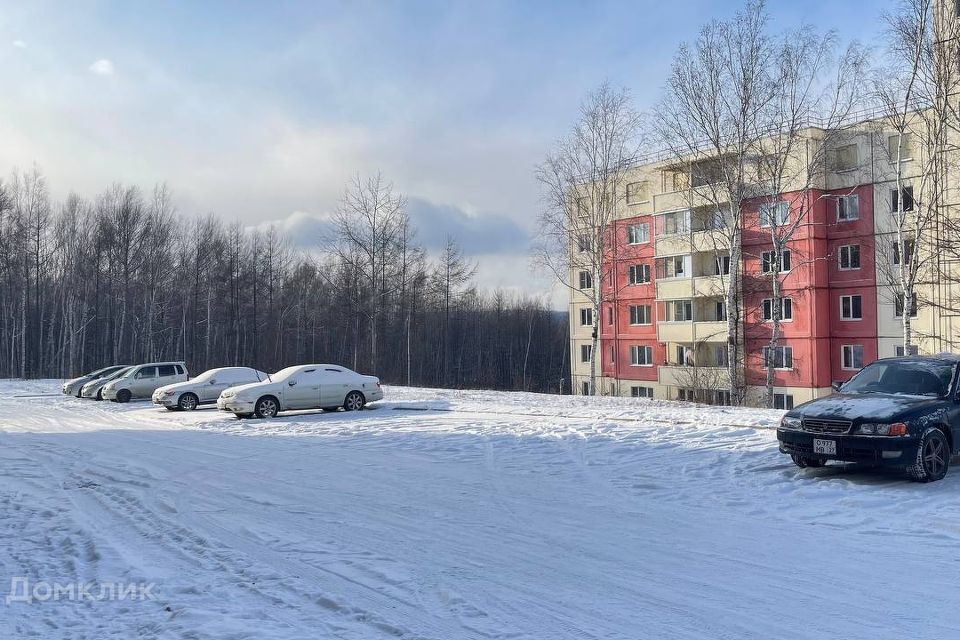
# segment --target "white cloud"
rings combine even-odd
[[[89,71],[97,75],[101,75],[106,76],[114,74],[114,65],[109,59],[99,59],[89,66]]]
[[[23,49],[27,48],[27,45],[25,41],[17,39],[12,42],[12,46]]]

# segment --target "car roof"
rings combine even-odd
[[[137,367],[148,366],[168,365],[173,364],[177,364],[185,366],[185,361],[161,361],[159,362],[153,362],[143,363],[136,365],[132,365]]]
[[[955,364],[960,362],[960,354],[942,352],[942,353],[927,355],[911,355],[883,358],[876,361],[904,361],[925,362],[936,361],[947,362]]]

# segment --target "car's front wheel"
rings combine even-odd
[[[187,392],[181,395],[178,401],[178,407],[180,410],[189,411],[195,410],[199,403],[198,398],[195,394]]]
[[[130,401],[131,397],[131,392],[127,389],[122,389],[117,392],[116,397],[116,401],[121,403],[125,403]]]
[[[348,393],[345,399],[343,407],[348,411],[354,411],[361,410],[365,404],[365,399],[362,393],[358,391],[353,391]]]
[[[948,471],[951,457],[950,445],[943,431],[937,428],[931,428],[926,431],[921,438],[918,447],[917,457],[913,466],[909,467],[909,473],[914,480],[921,482],[932,482],[942,479]]]
[[[795,465],[801,468],[816,468],[823,467],[826,463],[826,461],[814,458],[805,457],[798,454],[791,454],[791,458]]]
[[[277,400],[271,396],[264,396],[257,401],[255,405],[255,410],[254,414],[259,418],[271,418],[276,416],[279,410],[279,405]]]

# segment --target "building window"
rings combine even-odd
[[[859,218],[859,196],[855,195],[847,195],[838,197],[837,202],[837,221],[840,222],[856,220]]]
[[[912,186],[906,186],[902,188],[903,212],[909,212],[914,210],[914,194]],[[900,212],[900,200],[896,189],[891,189],[891,212]]]
[[[611,364],[616,362],[616,357],[615,346],[611,344],[609,351],[610,356],[610,360]]]
[[[863,345],[843,345],[842,350],[841,367],[846,370],[860,370],[863,366]]]
[[[579,288],[583,290],[584,289],[593,289],[593,281],[592,274],[587,271],[579,271]]]
[[[626,200],[627,204],[634,204],[649,201],[649,196],[648,181],[637,181],[639,182],[628,183],[626,186]]]
[[[900,243],[896,241],[893,242],[893,265],[900,265],[901,253],[905,254],[906,262],[909,264],[912,260],[912,256],[914,248],[914,241],[911,239],[907,239],[903,241],[905,251],[901,252],[900,247]]]
[[[908,133],[904,133],[903,135],[895,134],[888,136],[888,146],[889,160],[894,163],[898,161],[905,161],[911,159],[913,155],[912,142],[912,134]]]
[[[652,323],[651,312],[651,305],[630,305],[630,325],[648,325]]]
[[[774,407],[776,409],[790,410],[794,408],[794,399],[792,395],[780,393],[773,393]]]
[[[586,363],[590,362],[592,353],[592,345],[588,344],[580,345],[580,354],[582,363]]]
[[[612,326],[614,323],[614,307],[612,306],[608,306],[607,310],[608,324]]]
[[[842,320],[858,320],[862,319],[862,297],[859,295],[846,295],[840,297],[840,315]]]
[[[580,322],[581,326],[593,326],[593,308],[581,308],[580,311]]]
[[[779,305],[775,305],[773,299],[764,299],[762,302],[762,313],[764,321],[772,321],[774,318],[774,308],[781,307],[780,319],[787,321],[792,320],[792,300],[789,298],[782,298]]]
[[[904,311],[904,295],[898,292],[895,296],[895,318],[902,318]],[[916,294],[913,294],[911,298],[910,311],[910,317],[917,317],[917,301]]]
[[[908,351],[909,355],[913,356],[918,355],[919,351],[917,345],[910,345]],[[904,356],[904,347],[901,345],[895,347],[895,354],[898,358]]]
[[[653,387],[637,386],[631,386],[631,396],[637,398],[653,398]]]
[[[632,285],[650,283],[650,266],[647,264],[638,264],[629,266],[629,283]]]
[[[714,275],[730,275],[730,256],[726,256],[720,256],[715,259],[714,267],[715,271]]]
[[[713,404],[719,406],[731,406],[731,395],[729,390],[716,390],[713,394]]]
[[[776,255],[776,251],[764,251],[761,256],[761,268],[763,273],[773,273],[777,265]],[[779,268],[777,271],[781,273],[789,272],[791,269],[791,250],[783,250],[780,255]]]
[[[690,232],[690,212],[686,210],[667,213],[659,216],[660,226],[659,231],[660,235],[668,235],[686,233]]]
[[[724,367],[728,366],[729,360],[729,353],[727,345],[715,345],[715,365],[718,367]]]
[[[857,168],[859,164],[858,144],[850,144],[837,148],[836,153],[836,172],[848,171]]]
[[[590,201],[589,197],[584,196],[577,199],[576,204],[577,214],[579,218],[584,219],[589,217],[590,211]]]
[[[726,302],[722,301],[716,301],[714,307],[714,321],[726,321],[727,319]]]
[[[653,364],[653,355],[651,346],[635,345],[630,346],[631,361],[631,365],[636,366],[648,366]]]
[[[780,226],[788,223],[789,219],[789,203],[782,201],[775,204],[770,204],[762,205],[759,210],[760,218],[760,226],[765,227]]]
[[[839,267],[842,270],[854,270],[860,268],[860,249],[859,245],[845,245],[839,247],[838,255]]]
[[[689,300],[666,301],[666,320],[678,322],[683,321],[692,321],[692,302]]]
[[[764,347],[762,353],[765,367],[772,367],[776,369],[793,369],[792,354],[792,347],[785,346],[775,347],[776,348]]]
[[[590,393],[590,389],[589,382],[585,381],[584,381],[581,386],[581,394],[586,396],[591,394]]]
[[[672,256],[665,258],[659,259],[657,263],[658,269],[658,279],[675,278],[683,278],[688,276],[687,261],[688,256]]]
[[[632,245],[650,242],[649,241],[649,223],[639,223],[628,225],[627,230],[627,242]]]
[[[579,234],[577,238],[578,251],[582,253],[588,251],[590,247],[590,240],[588,235],[584,234]]]

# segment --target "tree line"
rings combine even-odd
[[[305,362],[334,362],[380,376],[384,382],[431,386],[558,391],[567,372],[568,321],[539,298],[477,289],[474,266],[452,238],[436,257],[419,245],[402,196],[381,175],[357,179],[346,187],[329,231],[313,252],[297,250],[277,227],[250,228],[214,215],[194,216],[177,213],[172,192],[163,184],[146,192],[135,186],[113,185],[91,199],[74,194],[54,203],[44,174],[35,167],[0,181],[0,377],[66,377],[111,364],[183,359],[194,373],[217,366],[247,365],[270,371]]]

